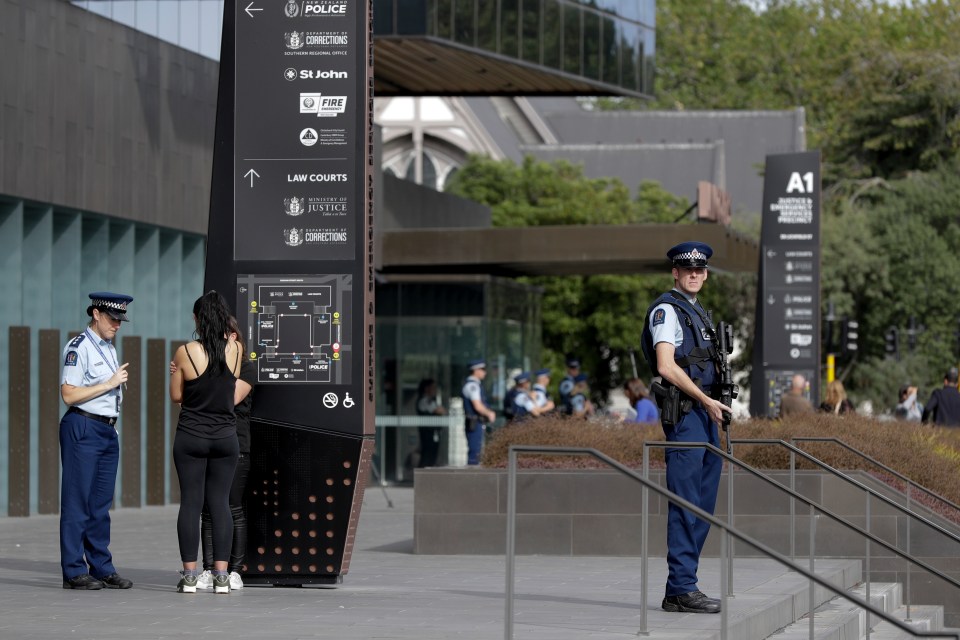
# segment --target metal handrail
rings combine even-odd
[[[951,507],[956,511],[960,512],[960,506],[947,498],[936,493],[895,470],[871,456],[834,437],[792,437],[790,441],[795,442],[807,441],[832,442],[839,445],[854,454],[866,460],[890,474],[906,483],[908,488],[906,492],[908,503],[910,494],[909,487],[913,486],[929,496]]]
[[[643,466],[645,475],[648,467],[648,447],[667,448],[703,448],[714,453],[727,461],[731,466],[736,465],[807,505],[811,508],[811,513],[815,509],[847,528],[858,533],[866,539],[867,550],[866,559],[868,570],[870,557],[869,542],[877,544],[899,557],[924,569],[960,590],[960,582],[921,560],[883,540],[866,530],[861,528],[797,492],[791,487],[786,486],[713,445],[705,442],[651,442],[644,442],[644,459]],[[911,571],[907,571],[906,608],[909,621],[911,605],[909,584]],[[870,585],[869,572],[866,572],[866,596],[870,597]],[[795,528],[793,521],[793,502],[791,502],[791,533]],[[773,441],[781,443],[792,449],[796,448],[782,441]],[[728,481],[732,483],[732,473],[728,476]],[[810,455],[797,449],[802,455]],[[869,626],[867,627],[867,637],[869,640]],[[755,440],[750,442],[759,443],[763,441]],[[737,440],[731,439],[731,446]],[[732,571],[729,578],[732,582]]]
[[[832,467],[814,456],[783,440],[777,439],[731,439],[731,444],[772,444],[779,445],[815,464],[839,478],[861,489],[907,516],[912,517],[923,523],[956,542],[960,544],[960,536],[948,530],[936,523],[902,505],[844,473]]]
[[[512,640],[514,616],[513,606],[514,594],[517,470],[517,457],[519,453],[546,454],[589,455],[605,463],[612,468],[643,485],[644,497],[649,489],[723,531],[721,539],[721,556],[726,556],[730,536],[751,546],[783,566],[804,576],[811,582],[811,593],[816,584],[868,611],[914,637],[941,638],[952,638],[960,640],[960,632],[934,632],[917,630],[855,595],[808,570],[776,551],[722,521],[679,496],[644,477],[628,467],[592,448],[555,447],[526,445],[512,445],[509,450],[507,504],[505,639]],[[727,640],[728,624],[728,607],[725,575],[725,563],[721,557],[721,639]],[[646,565],[642,571],[642,586],[641,634],[647,635],[646,612]],[[699,444],[725,457],[726,453],[707,443],[663,443],[673,445]],[[814,634],[814,598],[810,598],[810,639]],[[645,523],[649,517],[645,511],[642,515]],[[644,547],[646,546],[646,527],[644,527]]]

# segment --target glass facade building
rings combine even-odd
[[[543,67],[586,80],[597,86],[605,85],[623,92],[652,95],[655,45],[655,0],[593,0],[589,2],[570,0],[374,0],[374,37],[403,37],[424,36]]]

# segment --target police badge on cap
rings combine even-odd
[[[667,256],[672,262],[674,267],[684,267],[689,268],[704,267],[708,266],[707,261],[712,255],[713,251],[711,247],[705,243],[689,241],[679,244],[673,247],[667,252]]]
[[[108,314],[112,318],[119,321],[129,321],[126,315],[127,305],[133,301],[132,297],[128,295],[108,292],[93,292],[88,295],[92,302],[87,309],[87,315],[92,317],[93,313],[93,309],[97,309]]]

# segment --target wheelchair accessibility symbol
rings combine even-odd
[[[355,405],[355,401],[350,397],[349,392],[346,392],[342,404],[344,408],[351,408]]]

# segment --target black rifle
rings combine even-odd
[[[732,367],[728,357],[733,351],[733,331],[731,326],[722,321],[717,324],[716,332],[718,339],[717,347],[718,367],[720,382],[719,389],[720,393],[719,398],[720,402],[728,407],[732,407],[732,400],[738,397],[739,387],[733,381]],[[726,432],[727,453],[732,455],[729,429],[732,413],[723,411],[722,429]]]

